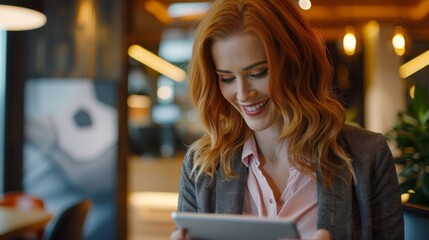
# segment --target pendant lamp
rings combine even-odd
[[[29,30],[39,28],[46,24],[47,19],[45,15],[41,12],[41,1],[27,0],[5,0],[7,1],[0,0],[0,30],[14,31],[18,31]]]
[[[399,25],[398,25],[394,27],[394,31],[392,39],[392,43],[395,53],[399,56],[403,56],[406,52],[406,50],[410,48],[411,40],[405,28]]]
[[[357,39],[355,27],[351,25],[347,25],[345,30],[345,34],[343,38],[343,49],[345,54],[349,56],[351,56],[355,54],[357,50]]]

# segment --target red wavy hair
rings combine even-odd
[[[345,164],[353,176],[351,160],[337,142],[338,136],[345,123],[345,110],[332,92],[332,67],[326,52],[324,41],[309,23],[300,15],[299,10],[291,0],[216,0],[207,14],[199,23],[196,32],[192,58],[189,67],[189,86],[190,96],[199,114],[201,122],[206,131],[203,136],[189,147],[194,154],[194,172],[199,176],[204,173],[213,176],[218,166],[228,179],[235,176],[232,166],[233,157],[252,133],[239,113],[223,97],[218,84],[218,79],[211,54],[211,49],[214,42],[235,34],[252,34],[258,37],[264,45],[269,67],[270,89],[272,100],[281,113],[285,123],[283,129],[279,134],[280,139],[287,139],[289,146],[288,151],[290,163],[304,173],[314,178],[314,171],[320,171],[324,185],[332,185],[335,169]],[[335,164],[330,160],[335,156],[342,160]]]

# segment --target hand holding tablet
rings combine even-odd
[[[300,239],[295,223],[292,219],[282,218],[264,218],[251,215],[214,214],[203,213],[173,212],[172,217],[175,222],[177,227],[183,229],[187,229],[187,237],[191,239],[218,240],[235,240],[239,239],[256,240]]]

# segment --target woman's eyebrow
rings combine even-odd
[[[233,73],[231,71],[223,70],[219,69],[215,69],[216,72],[219,73]]]
[[[241,69],[244,71],[246,71],[253,68],[254,67],[259,66],[257,65],[267,64],[267,61],[263,60],[265,61],[260,61],[252,64]],[[224,70],[220,69],[215,69],[216,72],[221,73],[231,73],[231,71]]]
[[[245,67],[241,70],[244,70],[245,71],[250,69],[259,65],[266,64],[267,64],[267,61],[263,60],[265,61],[260,61]]]

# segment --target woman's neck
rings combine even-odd
[[[284,159],[287,154],[287,145],[286,141],[278,139],[281,130],[277,128],[270,128],[263,131],[254,132],[255,139],[258,149],[258,154],[262,161],[266,161],[270,163],[277,163],[280,159]]]
[[[286,188],[290,174],[289,171],[289,160],[287,152],[287,140],[279,140],[278,138],[280,131],[275,131],[273,130],[267,131],[255,132],[255,139],[258,150],[258,155],[260,163],[259,167],[266,179],[272,190],[277,202],[280,198],[282,193]]]

